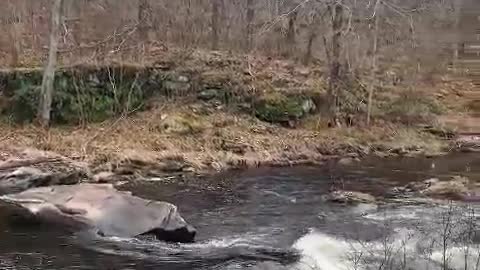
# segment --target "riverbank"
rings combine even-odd
[[[289,128],[267,123],[247,115],[235,115],[220,109],[203,115],[197,112],[206,108],[199,104],[187,104],[177,105],[159,104],[159,108],[129,116],[121,117],[96,124],[90,124],[84,127],[58,126],[45,131],[32,125],[19,126],[3,124],[0,130],[0,148],[5,155],[3,159],[14,158],[16,154],[10,149],[34,149],[56,153],[69,159],[84,162],[93,172],[112,171],[125,173],[129,170],[145,168],[163,173],[194,172],[202,173],[263,166],[287,166],[305,164],[319,164],[326,160],[346,158],[342,162],[355,160],[368,155],[388,156],[437,155],[444,153],[449,149],[450,141],[420,130],[391,124],[364,128],[328,128],[317,130],[306,127]]]
[[[366,126],[366,89],[360,77],[350,85],[350,96],[346,96],[339,126],[332,127],[325,115],[326,76],[327,72],[320,65],[304,66],[285,60],[210,52],[196,51],[180,59],[178,54],[170,52],[142,66],[112,64],[99,66],[95,65],[61,68],[57,74],[57,82],[52,115],[54,123],[49,130],[40,129],[32,123],[37,102],[36,92],[41,81],[41,69],[0,70],[0,77],[5,87],[0,93],[0,153],[8,159],[11,152],[21,152],[26,149],[47,151],[84,164],[92,174],[107,172],[124,175],[139,174],[147,177],[160,174],[183,173],[206,173],[263,166],[288,166],[306,164],[320,164],[326,160],[337,159],[346,164],[371,154],[383,157],[394,156],[439,155],[454,149],[452,126],[446,126],[438,121],[439,116],[459,115],[468,99],[461,93],[474,89],[467,81],[441,76],[437,76],[411,90],[408,82],[402,82],[398,68],[385,70],[385,76],[381,78],[383,87],[376,92],[372,115],[372,125]]]

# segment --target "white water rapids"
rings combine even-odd
[[[402,269],[423,270],[438,269],[461,270],[480,270],[480,242],[476,239],[478,232],[473,227],[469,228],[467,222],[478,226],[477,216],[473,207],[454,207],[448,205],[427,208],[421,207],[402,207],[381,213],[372,213],[363,215],[366,221],[381,222],[388,226],[394,227],[391,233],[375,241],[364,241],[351,239],[326,234],[314,229],[309,233],[296,241],[293,247],[302,254],[300,261],[292,268],[300,270],[372,270],[377,269],[391,270]]]
[[[401,206],[379,211],[376,207],[361,205],[349,210],[358,213],[366,224],[389,227],[385,234],[372,240],[364,240],[325,233],[318,229],[312,229],[293,243],[290,250],[284,250],[272,247],[269,242],[272,236],[268,234],[247,234],[210,240],[194,244],[180,245],[160,245],[156,242],[149,242],[127,239],[109,239],[115,242],[126,244],[121,247],[112,248],[111,246],[93,245],[97,252],[134,257],[141,259],[162,259],[169,262],[184,261],[217,260],[224,261],[213,266],[206,266],[205,269],[298,270],[432,270],[436,269],[463,270],[480,270],[480,243],[470,239],[459,239],[464,236],[465,228],[462,217],[468,217],[468,221],[476,221],[477,216],[465,209],[474,210],[470,207],[466,208],[446,205],[426,206]],[[283,264],[275,259],[289,252],[298,252],[299,258],[295,263]],[[468,237],[474,237],[474,232]],[[250,259],[250,263],[244,262]]]

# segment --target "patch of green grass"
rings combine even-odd
[[[429,124],[434,122],[437,116],[445,112],[446,108],[435,100],[435,99],[414,91],[415,90],[407,90],[399,95],[398,97],[385,104],[383,108],[379,108],[387,118],[387,119],[395,122],[399,122],[406,125],[425,124],[425,123]]]

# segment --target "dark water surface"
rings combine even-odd
[[[297,261],[308,255],[322,262],[317,267],[326,270],[349,269],[341,265],[338,253],[342,251],[344,243],[336,238],[348,239],[355,237],[367,241],[375,241],[386,233],[384,222],[385,218],[379,218],[378,209],[371,206],[345,207],[323,202],[322,197],[332,186],[367,192],[378,195],[393,186],[434,177],[447,178],[453,175],[465,175],[476,181],[480,180],[480,156],[463,154],[431,159],[414,158],[385,160],[371,159],[346,167],[329,164],[319,167],[274,168],[235,172],[204,179],[169,181],[158,181],[131,185],[125,187],[139,196],[172,202],[178,206],[183,216],[198,229],[198,243],[187,245],[174,245],[145,240],[119,239],[95,239],[86,234],[66,234],[60,228],[13,226],[0,220],[0,269],[142,269],[176,270],[199,269],[293,269],[302,268]],[[410,223],[408,215],[421,211],[420,218],[427,219],[429,209],[406,209],[395,214],[400,223]]]

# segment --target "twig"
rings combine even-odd
[[[307,3],[311,1],[312,0],[305,0],[296,6],[291,10],[278,16],[274,19],[269,22],[265,23],[264,26],[254,35],[258,37],[269,31],[271,29],[279,22],[284,18],[287,17],[298,10],[301,7]]]
[[[100,130],[92,137],[82,146],[82,152],[84,156],[86,155],[87,151],[88,148],[91,143],[101,135],[103,135],[109,132],[119,123],[129,115],[134,112],[140,109],[143,105],[143,103],[139,104],[139,106],[130,111],[128,109],[130,105],[130,96],[137,82],[139,75],[137,72],[134,82],[132,84],[128,95],[129,95],[126,106],[121,116],[112,123],[107,129],[102,132]],[[116,88],[115,85],[115,81],[110,78],[110,82],[112,83],[112,87]],[[110,77],[110,72],[109,75]]]
[[[5,135],[1,137],[0,138],[0,142],[5,140],[9,138],[13,133],[14,135],[14,132],[10,132]]]

